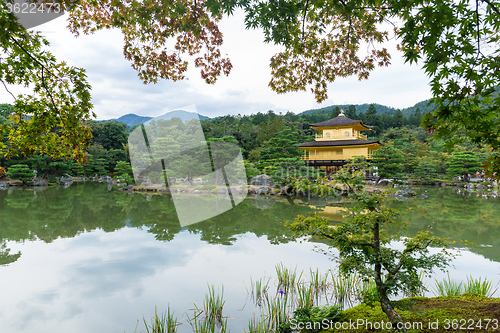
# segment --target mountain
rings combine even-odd
[[[413,113],[418,107],[422,113],[426,113],[432,110],[434,108],[431,106],[427,106],[430,100],[429,99],[416,103],[414,106],[402,109],[401,110],[406,117]],[[313,109],[309,110],[299,113],[299,115],[309,115],[315,113],[331,113],[336,106],[345,111],[353,104],[348,104],[346,105],[333,105],[317,109]],[[375,103],[373,103],[379,115],[386,112],[392,115],[398,110],[395,108]],[[354,104],[356,108],[356,113],[365,113],[368,109],[371,104]]]
[[[114,121],[124,123],[126,124],[128,128],[144,123],[152,119],[156,120],[161,119],[169,120],[174,117],[178,117],[184,122],[194,119],[198,119],[202,120],[206,119],[210,119],[210,118],[193,112],[189,112],[180,110],[174,110],[176,111],[171,111],[157,117],[153,117],[139,116],[134,114],[130,114],[124,115],[116,119],[103,120],[98,122],[110,121]]]
[[[122,116],[117,119],[113,119],[105,120],[106,121],[114,121],[124,123],[128,126],[126,127],[132,127],[136,125],[141,124],[153,118],[151,117],[140,116],[133,114],[128,114]]]
[[[200,119],[198,120],[210,119],[210,118],[199,114],[194,112],[190,112],[181,110],[174,110],[176,111],[171,111],[159,116],[152,118],[156,120],[162,119],[169,120],[175,117],[179,118],[184,122],[186,122],[193,119]]]

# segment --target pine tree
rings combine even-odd
[[[336,106],[332,111],[330,118],[331,119],[336,117],[340,114],[340,110],[339,106]]]
[[[454,152],[450,158],[449,165],[446,173],[450,176],[463,176],[465,181],[470,182],[469,174],[473,174],[478,171],[482,169],[481,163],[476,153],[471,151],[464,151],[460,152]]]
[[[25,184],[27,180],[28,181],[32,180],[34,176],[33,172],[29,166],[25,164],[17,164],[9,167],[6,174],[9,179],[16,179],[20,180]]]

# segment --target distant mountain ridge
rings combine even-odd
[[[210,118],[193,112],[189,112],[181,110],[174,110],[176,111],[171,111],[159,116],[155,117],[140,116],[133,114],[127,114],[115,119],[102,120],[98,122],[113,121],[124,123],[129,127],[132,127],[136,125],[142,124],[152,119],[158,120],[161,119],[169,120],[175,117],[180,118],[184,122],[194,119],[198,119],[202,120],[206,119],[210,119]]]
[[[297,115],[309,115],[318,112],[331,112],[337,105],[340,109],[347,110],[350,105],[355,105],[357,113],[366,113],[370,105],[373,104],[376,110],[379,115],[386,112],[392,115],[399,109],[375,103],[369,103],[371,104],[364,103],[366,104],[353,104],[333,105],[317,109],[313,109],[302,112]],[[413,106],[402,109],[400,109],[407,118],[410,114],[412,114],[418,107],[422,113],[426,113],[431,111],[435,108],[432,106],[427,106],[430,100],[428,99],[417,103]]]

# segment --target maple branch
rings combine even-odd
[[[18,47],[23,51],[34,61],[42,67],[42,69],[44,68],[52,75],[56,78],[57,78],[57,76],[48,70],[39,60],[34,57],[20,44],[18,42],[13,36],[9,36]]]
[[[382,264],[384,267],[390,274],[395,275],[399,271],[403,264],[403,257],[409,253],[413,252],[415,250],[423,250],[425,249],[431,244],[432,240],[429,240],[426,245],[421,246],[417,244],[411,247],[404,250],[397,266],[392,270],[388,267],[387,263]]]
[[[304,8],[304,11],[302,23],[302,39],[304,39],[305,27],[305,22],[306,18],[307,10],[309,4],[309,0],[307,0]]]
[[[57,112],[54,100],[52,95],[48,89],[45,82],[44,75],[44,68],[46,67],[42,67],[41,73],[42,83],[48,95],[49,96],[52,103],[52,111]]]
[[[487,3],[496,13],[500,15],[500,10],[488,0],[482,0],[482,1]]]
[[[52,103],[52,110],[57,113],[57,108],[54,102],[52,95],[46,85],[45,79],[44,76],[44,69],[50,74],[56,78],[57,79],[59,78],[49,70],[37,59],[24,48],[13,36],[9,36],[18,47],[24,52],[34,61],[39,65],[41,66],[41,70],[42,84],[50,98]]]
[[[476,0],[476,7],[475,11],[476,15],[476,19],[477,25],[476,24],[477,39],[477,43],[478,51],[476,59],[476,62],[480,54],[483,54],[481,53],[480,44],[480,29],[479,10],[479,0]]]
[[[16,98],[12,93],[13,92],[10,92],[5,83],[3,80],[0,80],[2,83],[5,89],[14,99],[14,100],[18,100]]]

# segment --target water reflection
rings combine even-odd
[[[11,193],[0,191],[0,265],[0,294],[0,332],[49,332],[133,332],[138,319],[154,310],[155,305],[162,311],[170,304],[180,318],[193,307],[193,302],[201,305],[208,284],[224,285],[228,312],[235,319],[231,321],[231,331],[242,332],[254,310],[248,307],[242,310],[250,277],[258,278],[272,274],[275,264],[282,261],[286,267],[307,271],[318,268],[324,273],[330,266],[329,258],[311,251],[314,244],[291,242],[288,230],[281,225],[280,220],[292,220],[299,214],[319,213],[338,222],[347,211],[344,204],[328,202],[320,198],[256,197],[248,198],[235,208],[209,220],[181,228],[170,196],[132,194],[108,189],[106,184],[80,183],[67,188],[12,189]],[[409,231],[414,233],[434,222],[434,230],[437,236],[462,238],[480,245],[465,252],[455,264],[454,278],[463,279],[471,273],[498,278],[500,228],[499,199],[463,195],[447,189],[416,189],[418,197],[409,202],[391,201],[389,205],[401,209],[414,208],[406,216],[410,222]],[[179,332],[190,332],[188,324]],[[427,199],[419,198],[423,193],[429,195]]]
[[[4,244],[0,251],[0,259],[4,265],[20,258],[17,254],[11,255],[5,245],[6,241],[22,242],[40,240],[49,243],[58,238],[72,238],[82,233],[100,229],[106,232],[112,232],[127,226],[137,228],[146,227],[159,241],[172,241],[182,229],[171,196],[163,195],[143,195],[138,193],[130,195],[116,190],[109,191],[106,184],[81,183],[67,188],[57,187],[39,188],[35,191],[31,188],[11,188],[7,191],[0,191],[0,244]],[[201,240],[211,244],[231,245],[236,240],[236,236],[250,232],[260,237],[265,235],[272,244],[276,244],[289,242],[291,233],[281,225],[281,220],[292,220],[296,215],[314,212],[314,208],[293,203],[286,199],[278,200],[266,197],[260,197],[249,199],[222,214],[202,222],[183,228],[193,234],[199,234]],[[212,203],[219,198],[215,196],[210,198]],[[198,201],[203,200],[198,196]],[[197,209],[203,209],[202,205]]]

